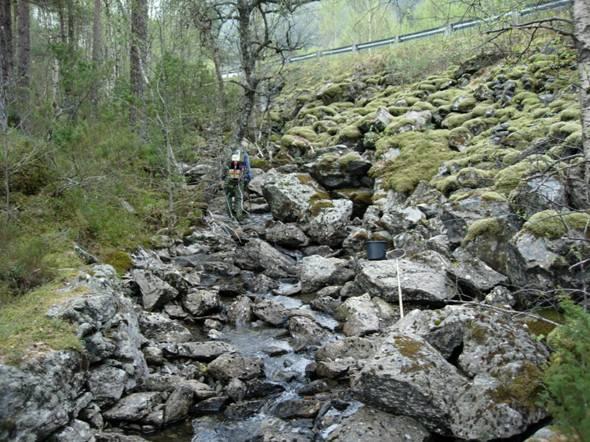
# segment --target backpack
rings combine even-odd
[[[238,180],[242,179],[242,175],[244,164],[244,153],[240,150],[236,150],[232,155],[230,161],[228,175],[230,179]]]

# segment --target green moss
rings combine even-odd
[[[324,117],[332,116],[332,117],[337,115],[337,111],[331,107],[327,106],[313,106],[315,107],[304,108],[298,113],[298,118],[307,117],[305,116],[311,115],[315,117],[320,120],[326,118]]]
[[[479,326],[474,320],[468,324],[467,329],[470,338],[472,338],[477,344],[482,345],[486,343],[487,339],[487,332],[486,328]]]
[[[429,99],[432,103],[436,100],[442,100],[450,104],[456,97],[460,96],[464,92],[460,89],[449,89],[440,91],[430,94]]]
[[[402,117],[397,117],[393,119],[391,123],[386,127],[384,131],[386,135],[393,135],[399,133],[402,129],[405,131],[409,129],[413,131],[413,127],[415,124],[415,120],[404,116],[400,116]]]
[[[550,135],[554,137],[561,138],[565,138],[573,133],[581,131],[581,124],[578,122],[559,122],[551,125],[550,130]]]
[[[354,126],[350,125],[352,126],[347,126],[341,129],[339,133],[339,137],[341,141],[348,140],[355,141],[359,140],[362,136],[361,132],[358,127]]]
[[[494,107],[489,104],[479,103],[471,112],[474,117],[482,117],[493,111],[494,111]]]
[[[267,159],[259,158],[252,158],[251,161],[251,167],[261,169],[266,171],[267,170],[271,168],[270,164]]]
[[[133,266],[133,262],[130,255],[123,251],[117,250],[113,250],[106,253],[103,259],[105,263],[113,266],[120,276],[126,272]]]
[[[579,106],[574,106],[567,108],[562,111],[559,113],[559,117],[561,121],[579,121],[581,118],[581,114]]]
[[[531,156],[525,160],[503,169],[496,175],[496,180],[495,189],[502,194],[507,195],[518,186],[522,179],[533,172],[541,170],[549,164],[550,160],[544,156]]]
[[[461,95],[455,99],[452,105],[452,109],[462,113],[466,113],[469,112],[476,106],[477,102],[474,97]]]
[[[493,202],[507,202],[507,198],[499,193],[492,191],[487,191],[481,194],[481,196],[483,200]]]
[[[394,343],[396,347],[402,355],[408,358],[413,359],[417,357],[420,352],[422,348],[422,343],[418,341],[414,340],[409,337],[405,336],[394,336]]]
[[[51,350],[62,350],[71,349],[81,351],[83,346],[76,336],[76,331],[73,325],[61,320],[51,319],[46,316],[48,310],[52,305],[82,294],[83,290],[73,290],[67,291],[57,284],[50,284],[41,287],[18,298],[13,302],[0,309],[0,362],[12,364],[18,364],[23,358],[36,352]]]
[[[543,387],[542,381],[543,374],[540,368],[528,361],[524,361],[520,370],[516,375],[511,375],[512,377],[503,381],[501,385],[493,391],[490,395],[496,402],[511,404],[523,405],[532,410],[537,408],[536,404]]]
[[[374,166],[370,172],[373,177],[383,177],[386,188],[395,190],[399,192],[411,192],[420,181],[429,181],[437,172],[442,163],[453,158],[457,153],[448,149],[448,131],[442,130],[432,130],[424,132],[407,132],[393,136],[380,139],[377,143],[377,149],[378,155],[382,155],[389,149],[400,149],[400,156],[380,166]]]
[[[452,192],[456,191],[460,187],[458,183],[456,174],[444,177],[437,177],[432,180],[432,184],[434,185],[436,189],[443,193],[443,194],[448,195]]]
[[[323,199],[321,200],[317,200],[312,203],[310,208],[310,212],[313,217],[317,216],[321,213],[323,209],[332,208],[334,207],[333,202],[330,200]]]
[[[494,171],[478,169],[473,167],[468,167],[460,170],[457,175],[457,181],[461,187],[475,188],[482,187],[486,187],[493,184],[493,179],[495,175]]]
[[[368,189],[352,188],[346,188],[344,189],[338,189],[337,194],[353,201],[354,203],[366,205],[371,205],[372,201],[373,192]]]
[[[581,147],[582,145],[582,132],[581,130],[572,133],[566,137],[565,141],[564,139],[564,144],[569,147]]]
[[[465,114],[451,113],[442,121],[442,126],[449,129],[452,129],[463,125],[464,123],[473,118],[473,115],[469,113]]]
[[[305,126],[298,126],[292,128],[287,131],[287,135],[292,135],[300,137],[312,142],[316,141],[317,135],[313,129],[313,127]]]
[[[436,108],[431,104],[427,102],[421,101],[417,103],[413,105],[412,104],[411,110],[420,111],[424,111],[426,110],[434,112]]]
[[[348,166],[351,162],[361,160],[361,155],[357,152],[350,152],[338,158],[338,163],[340,167],[344,169],[348,167]]]
[[[491,235],[493,236],[501,234],[503,230],[502,224],[500,222],[497,218],[485,218],[476,221],[469,225],[467,232],[463,241],[463,244],[466,244],[472,241],[476,238],[482,235]]]
[[[524,224],[523,229],[537,237],[543,237],[553,239],[559,238],[565,235],[569,230],[590,231],[590,215],[582,212],[571,212],[561,213],[554,210],[546,210],[535,214]]]

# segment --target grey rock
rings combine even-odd
[[[288,311],[278,302],[270,300],[262,300],[255,303],[252,309],[253,314],[258,318],[275,326],[280,326],[286,323],[289,316]]]
[[[377,131],[382,131],[392,122],[394,118],[385,107],[379,107],[375,114],[375,117],[373,121],[373,126]]]
[[[24,365],[17,367],[0,364],[0,423],[0,440],[28,441],[46,438],[52,433],[69,422],[69,415],[77,406],[77,399],[83,392],[85,377],[81,369],[82,361],[80,355],[74,352],[51,352],[32,358]]]
[[[309,240],[305,234],[296,224],[290,223],[284,224],[280,222],[265,230],[265,236],[267,241],[284,247],[293,248],[308,246]]]
[[[439,301],[452,298],[456,295],[456,291],[447,280],[444,270],[436,269],[427,265],[405,259],[399,260],[400,282],[404,300],[418,301],[416,300]],[[371,294],[378,296],[389,302],[397,302],[397,293],[398,285],[396,265],[395,260],[369,261],[359,261],[359,268],[356,283]]]
[[[499,306],[505,306],[512,307],[516,304],[516,300],[513,294],[506,287],[500,286],[496,286],[491,292],[487,294],[484,300],[487,304]]]
[[[289,399],[278,403],[274,408],[272,413],[279,418],[287,419],[296,418],[314,418],[320,410],[321,402],[317,400],[297,399]]]
[[[298,266],[298,274],[302,287],[303,293],[310,293],[318,290],[328,285],[343,284],[349,276],[352,277],[351,273],[346,272],[345,268],[348,264],[346,260],[335,258],[327,258],[317,255],[303,257]]]
[[[286,278],[295,274],[295,261],[279,251],[266,242],[260,239],[255,238],[248,241],[246,245],[237,249],[235,258],[235,262],[237,266],[243,269],[260,272],[272,278]]]
[[[514,238],[516,249],[522,258],[527,269],[532,269],[539,268],[550,272],[556,265],[562,262],[562,258],[557,254],[550,250],[550,242],[547,238],[537,237],[525,231],[521,231]]]
[[[316,373],[320,376],[328,378],[335,378],[351,374],[362,367],[363,361],[373,356],[379,347],[378,340],[358,337],[348,337],[343,339],[327,343],[318,349],[315,356],[317,364]]]
[[[373,303],[368,293],[361,296],[348,298],[337,310],[337,319],[344,321],[343,332],[346,336],[361,336],[379,331],[380,327],[380,322],[375,305]]]
[[[168,424],[180,421],[187,417],[193,403],[194,395],[193,390],[183,385],[179,385],[170,395],[165,402],[163,418],[165,424]]]
[[[333,315],[335,315],[337,308],[343,303],[339,298],[335,298],[331,296],[319,296],[310,302],[311,307],[316,310]]]
[[[357,152],[346,148],[342,148],[337,151],[330,152],[320,156],[318,159],[308,166],[314,179],[323,186],[329,189],[356,188],[360,187],[366,184],[370,185],[371,181],[367,176],[368,171],[372,165],[370,161]]]
[[[340,246],[347,235],[345,228],[350,221],[354,204],[349,200],[339,199],[341,200],[326,200],[325,206],[320,209],[318,214],[311,218],[307,230],[308,236],[319,244],[324,244],[333,247]],[[321,205],[323,201],[319,201],[315,204]]]
[[[208,365],[208,373],[215,378],[224,381],[228,381],[234,378],[245,380],[252,379],[261,376],[263,369],[263,365],[262,360],[256,357],[248,357],[233,353],[225,353],[217,358]]]
[[[64,428],[53,434],[49,439],[50,442],[94,442],[95,440],[93,433],[88,423],[75,419]]]
[[[192,335],[190,331],[178,321],[172,320],[160,313],[142,312],[139,317],[139,323],[142,334],[147,338],[157,342],[186,342],[192,340]]]
[[[477,294],[486,293],[494,287],[501,284],[506,284],[508,281],[507,277],[497,272],[482,261],[466,252],[462,248],[458,248],[453,252],[453,256],[455,263],[451,266],[447,268],[447,272],[451,278],[459,283],[459,285]]]
[[[228,343],[215,341],[209,341],[207,342],[188,342],[175,344],[173,343],[165,344],[161,346],[164,355],[168,357],[177,357],[188,358],[206,362],[210,361],[225,353],[236,351],[235,347]]]
[[[450,432],[449,425],[454,398],[466,389],[467,381],[459,373],[455,367],[447,362],[434,348],[417,335],[406,335],[391,333],[382,343],[377,353],[365,363],[363,368],[352,380],[353,389],[358,398],[365,403],[376,406],[394,414],[402,414],[415,418],[431,430],[444,434]]]
[[[106,405],[110,405],[118,401],[122,396],[127,386],[129,377],[126,371],[122,369],[109,364],[105,364],[91,370],[88,377],[88,390],[92,393],[97,404],[102,406]]]
[[[426,219],[426,215],[420,209],[413,207],[407,207],[406,208],[402,208],[393,211],[389,211],[382,216],[379,222],[379,224],[387,229],[387,231],[394,235],[398,234],[414,227],[422,220]]]
[[[538,212],[549,209],[560,210],[565,207],[568,207],[567,193],[566,188],[563,183],[556,178],[551,176],[546,176],[542,177],[534,177],[522,181],[517,188],[512,191],[510,195],[510,200],[512,207],[526,218],[528,218]]]
[[[147,440],[139,436],[124,435],[124,434],[112,431],[99,432],[95,434],[96,441],[99,442],[148,442]]]
[[[172,300],[178,295],[178,291],[167,283],[149,271],[141,270],[134,270],[132,273],[133,279],[139,288],[142,298],[143,305],[146,310],[151,311],[161,307]]]
[[[252,305],[252,302],[249,297],[245,296],[241,296],[233,302],[228,309],[228,321],[236,326],[243,326],[251,321],[252,313],[251,309]]]
[[[193,289],[182,298],[182,303],[185,309],[193,315],[196,316],[202,316],[217,310],[220,308],[220,301],[218,293],[212,290],[198,289]]]
[[[363,440],[385,442],[425,442],[430,439],[430,434],[420,423],[410,417],[402,416],[397,416],[364,406],[351,416],[345,417],[339,425],[332,431],[328,433],[327,441],[334,442],[355,442]]]
[[[104,426],[104,421],[101,412],[100,408],[96,403],[91,403],[79,413],[78,417],[82,420],[90,424],[91,427],[101,430]]]
[[[301,348],[312,345],[319,345],[325,341],[330,336],[329,332],[321,327],[317,322],[310,318],[301,316],[292,316],[288,322],[288,328],[291,335],[294,338],[297,348]]]
[[[141,421],[151,413],[163,400],[161,393],[157,392],[143,392],[141,393],[134,393],[125,397],[118,402],[110,409],[104,412],[103,415],[107,420],[116,421],[134,422]]]
[[[311,206],[312,199],[317,197],[322,191],[319,185],[307,174],[281,174],[275,171],[271,171],[266,174],[267,176],[263,185],[263,194],[270,206],[274,218],[283,222],[302,221],[306,216]]]

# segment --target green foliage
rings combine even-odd
[[[572,436],[577,436],[579,441],[588,441],[590,437],[590,314],[569,300],[565,300],[560,304],[565,314],[565,323],[550,334],[548,341],[554,352],[549,366],[544,373],[545,392],[544,397],[548,408],[561,430]]]

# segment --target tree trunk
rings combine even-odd
[[[590,208],[590,3],[586,0],[575,0],[573,10],[575,26],[576,45],[578,57],[578,67],[581,84],[581,91],[580,95],[582,114],[583,148],[585,160],[586,206]]]
[[[147,48],[147,21],[148,11],[147,0],[132,0],[131,35],[130,58],[130,83],[133,99],[130,110],[130,123],[132,127],[137,128],[142,139],[146,137],[145,106],[145,83],[144,79]]]
[[[19,0],[17,12],[18,40],[18,74],[17,85],[19,89],[19,99],[22,105],[25,105],[28,100],[28,94],[30,79],[31,40],[30,37],[30,6],[27,0]]]
[[[12,21],[11,0],[2,0],[0,3],[0,56],[3,60],[2,66],[0,74],[6,83],[10,80],[14,62],[13,47]]]
[[[241,66],[244,76],[244,92],[238,126],[236,134],[236,141],[240,140],[246,136],[248,129],[249,123],[255,103],[257,83],[255,75],[256,59],[252,52],[251,29],[251,15],[253,8],[249,0],[239,0],[237,9],[238,11],[238,24]]]
[[[92,57],[93,65],[96,73],[96,77],[92,87],[91,96],[91,100],[94,113],[97,114],[98,100],[98,93],[100,86],[99,77],[100,73],[99,70],[102,60],[102,48],[103,44],[102,39],[102,0],[94,0],[93,25]]]

